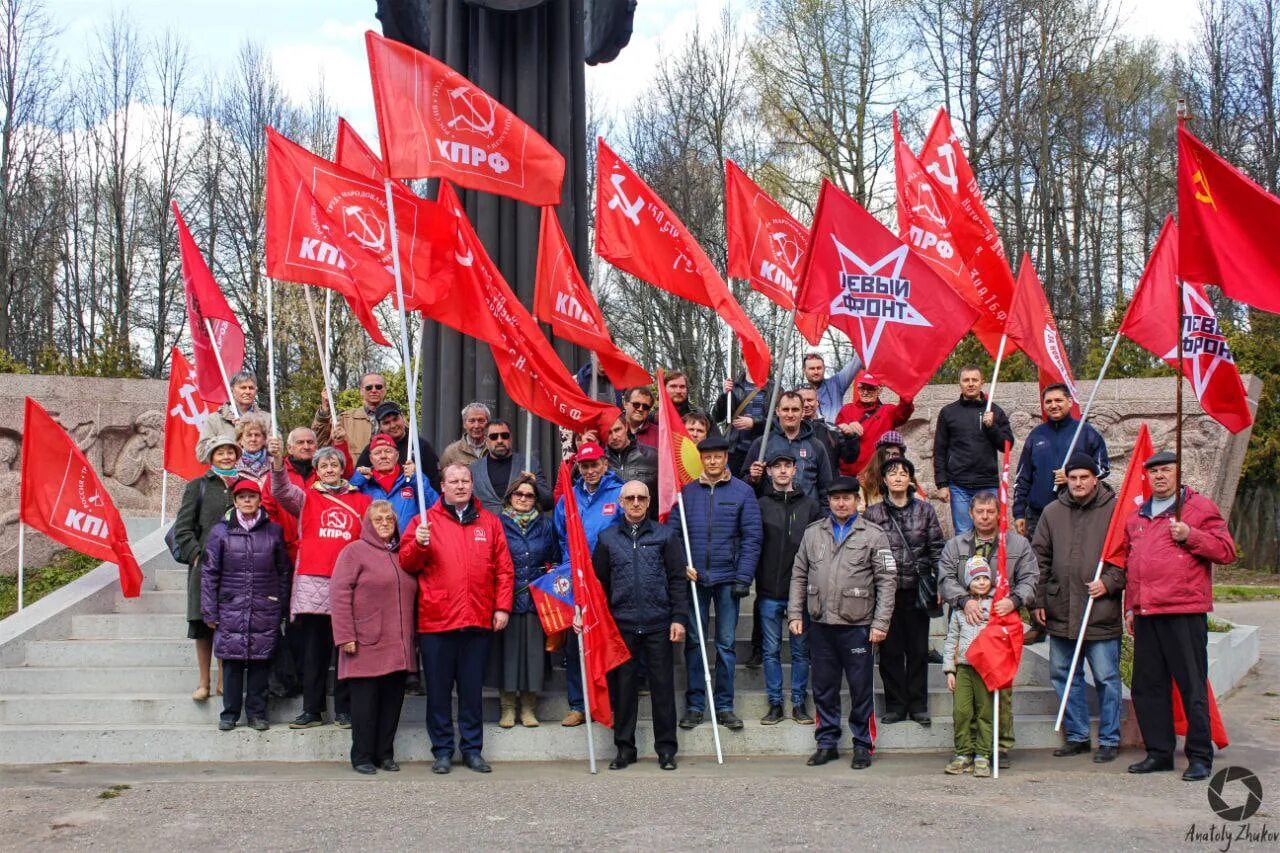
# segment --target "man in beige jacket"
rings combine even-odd
[[[368,445],[373,435],[378,432],[378,425],[374,414],[386,395],[386,383],[383,376],[377,373],[366,373],[360,378],[359,389],[362,399],[362,406],[342,411],[338,415],[338,423],[345,433],[348,447],[353,459],[359,456]],[[315,433],[318,447],[331,446],[335,443],[331,430],[330,404],[327,389],[321,389],[322,402],[314,417],[311,429]]]

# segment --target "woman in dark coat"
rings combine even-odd
[[[258,731],[267,731],[267,692],[270,661],[275,649],[288,592],[291,568],[281,528],[261,509],[261,487],[254,479],[241,478],[231,486],[235,509],[211,530],[206,546],[202,579],[201,609],[205,623],[214,630],[213,648],[225,675],[224,706],[218,729],[228,731],[234,728],[244,707],[249,726]]]
[[[510,485],[505,496],[501,514],[502,523],[515,570],[515,596],[509,623],[505,631],[495,632],[489,656],[490,664],[487,682],[500,690],[500,727],[514,728],[519,703],[519,722],[527,728],[540,725],[535,713],[537,694],[543,687],[545,668],[545,635],[533,604],[528,584],[545,573],[559,559],[559,548],[552,520],[539,511],[537,485],[534,476],[522,476]]]
[[[885,694],[885,713],[879,721],[886,724],[900,722],[909,717],[923,726],[930,726],[927,677],[930,615],[920,600],[921,577],[933,578],[945,542],[934,506],[915,497],[914,465],[907,459],[899,457],[884,461],[880,489],[884,500],[865,509],[864,517],[881,528],[888,537],[898,571],[897,590],[888,634],[879,649],[879,666]],[[931,584],[926,589],[937,589]]]
[[[237,478],[236,466],[242,451],[232,436],[220,436],[211,441],[210,459],[211,467],[205,474],[187,484],[173,527],[174,539],[182,562],[188,565],[186,618],[188,622],[188,638],[195,640],[199,673],[199,685],[192,695],[193,700],[203,702],[210,697],[213,632],[204,622],[201,611],[201,568],[206,544],[212,529],[232,508],[230,486]],[[223,680],[219,677],[219,693]]]
[[[415,669],[414,624],[417,578],[400,570],[398,517],[394,506],[386,500],[372,502],[365,514],[360,539],[346,546],[338,557],[330,582],[330,601],[333,638],[339,651],[337,676],[349,684],[352,731],[351,763],[357,772],[370,775],[378,770],[399,771],[392,748],[400,717],[408,671]]]

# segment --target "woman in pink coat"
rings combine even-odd
[[[339,650],[337,676],[349,683],[352,731],[351,761],[355,770],[363,774],[400,770],[393,756],[393,743],[401,712],[407,673],[414,668],[414,603],[417,590],[416,578],[400,570],[398,551],[398,520],[394,509],[388,501],[374,501],[365,514],[361,536],[341,551],[334,568],[330,584],[330,601],[334,642]]]

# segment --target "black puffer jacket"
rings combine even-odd
[[[991,429],[981,425],[987,398],[984,393],[980,398],[972,400],[961,398],[943,407],[937,418],[934,443],[934,470],[936,486],[940,489],[955,485],[967,490],[995,488],[998,482],[998,454],[1006,442],[1011,444],[1015,441],[1007,415],[997,404],[992,406],[994,420]]]
[[[635,526],[624,519],[600,532],[593,554],[593,565],[608,598],[610,609],[620,631],[635,634],[666,633],[672,623],[687,625],[688,611],[683,548],[674,531],[648,519]]]
[[[789,596],[793,564],[806,528],[812,523],[821,519],[824,514],[817,501],[796,490],[784,493],[771,490],[759,499],[763,531],[762,551],[756,574],[756,592],[761,597],[786,600]]]
[[[867,508],[863,515],[883,530],[888,537],[898,570],[897,589],[912,589],[917,588],[921,574],[935,575],[945,541],[935,510],[929,503],[916,498],[914,487],[908,487],[908,503],[903,507],[894,506],[888,498]]]
[[[658,455],[654,448],[639,444],[633,435],[628,446],[618,451],[606,447],[606,460],[609,467],[623,483],[633,480],[641,481],[648,487],[650,496],[650,516],[656,519],[658,507],[657,493],[658,471]]]

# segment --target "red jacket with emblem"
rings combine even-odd
[[[421,520],[415,514],[401,538],[400,557],[402,569],[418,578],[418,631],[424,634],[468,628],[491,629],[494,611],[511,612],[514,592],[514,567],[500,519],[487,511],[473,498],[460,516],[442,498],[425,514],[431,538],[426,548],[417,545],[416,532]]]
[[[912,399],[904,399],[895,404],[879,403],[873,407],[863,406],[857,399],[842,407],[836,419],[837,426],[847,423],[861,423],[863,427],[857,459],[852,463],[841,461],[839,465],[840,474],[850,476],[857,476],[868,463],[875,451],[876,442],[884,433],[907,423],[914,411],[914,403]]]
[[[1235,545],[1220,511],[1213,502],[1189,488],[1185,488],[1181,519],[1191,528],[1188,537],[1184,543],[1175,542],[1170,535],[1170,525],[1174,518],[1173,506],[1152,518],[1152,501],[1145,503],[1126,520],[1124,546],[1127,553],[1127,580],[1125,590],[1125,609],[1140,616],[1205,613],[1212,610],[1212,568],[1214,564],[1227,565],[1236,560]]]
[[[292,482],[288,473],[282,469],[271,471],[271,492],[282,508],[298,518],[297,573],[329,577],[343,548],[360,538],[363,524],[363,517],[372,500],[347,483],[344,491],[335,492],[322,489],[318,480],[305,490]]]

